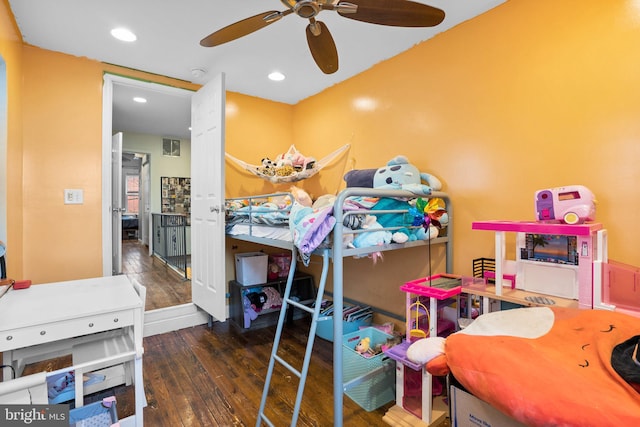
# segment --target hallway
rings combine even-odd
[[[135,279],[147,288],[146,311],[183,304],[191,302],[191,282],[172,269],[161,260],[148,254],[149,248],[136,239],[122,241],[122,272],[131,279]]]

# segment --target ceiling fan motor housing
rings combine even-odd
[[[317,2],[312,0],[302,0],[297,2],[293,8],[295,13],[299,16],[303,18],[308,19],[315,17],[321,10]]]

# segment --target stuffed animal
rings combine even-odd
[[[313,204],[313,201],[311,197],[305,190],[301,188],[296,186],[290,187],[290,191],[296,202],[302,206],[306,207],[311,208]]]
[[[259,168],[259,172],[264,175],[269,176],[274,176],[276,170],[274,162],[267,157],[262,159],[261,164],[262,162],[262,166]]]
[[[366,215],[364,225],[361,227],[371,231],[357,234],[354,238],[352,244],[355,248],[369,247],[374,246],[380,246],[391,243],[392,238],[392,233],[383,229],[382,225],[376,221],[376,216],[372,215]]]
[[[315,166],[316,160],[312,157],[305,156],[292,146],[286,153],[282,153],[277,156],[275,161],[276,173],[286,171],[290,174],[304,170],[311,169]]]
[[[415,166],[409,163],[407,157],[399,155],[389,161],[386,166],[376,169],[351,170],[345,174],[344,179],[348,187],[380,188],[385,189],[406,190],[420,196],[426,196],[430,195],[432,190],[439,191],[442,187],[441,182],[433,175],[419,171]],[[423,184],[423,180],[427,185]]]
[[[417,364],[424,364],[427,371],[436,377],[450,374],[473,395],[515,419],[518,425],[605,425],[612,426],[635,425],[640,418],[640,370],[636,362],[640,335],[640,323],[637,318],[617,311],[583,309],[552,306],[548,307],[527,307],[486,313],[479,316],[465,328],[445,338],[437,337],[424,338],[411,344],[406,353],[407,360]],[[567,384],[580,393],[566,395]],[[608,398],[602,399],[604,389]]]
[[[258,315],[254,309],[251,302],[247,296],[243,296],[244,318],[244,328],[246,329],[250,327],[251,321],[256,319]]]
[[[393,233],[392,237],[392,241],[396,243],[404,243],[408,241],[427,240],[437,237],[439,233],[437,228],[431,223],[425,224],[425,213],[421,211],[419,206],[412,206],[409,202],[390,198],[382,198],[372,209],[372,214],[379,210],[383,211],[406,210],[410,213],[406,216],[391,213],[387,214],[376,214],[377,221],[383,228],[394,227],[402,227]]]

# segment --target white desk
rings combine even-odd
[[[134,367],[136,405],[136,425],[142,426],[142,409],[144,405],[144,395],[142,379],[142,332],[144,307],[141,300],[126,276],[122,275],[37,285],[33,285],[27,289],[17,290],[11,289],[0,300],[0,352],[3,352],[3,363],[12,365],[20,375],[26,361],[37,361],[43,355],[50,355],[54,352],[70,354],[72,345],[87,335],[101,332],[121,330],[133,333],[136,352]],[[5,381],[10,373],[5,369]],[[93,335],[92,339],[101,337]]]

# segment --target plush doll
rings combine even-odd
[[[368,337],[363,337],[357,344],[355,348],[356,352],[357,352],[363,355],[369,352],[370,348],[370,338]]]
[[[353,170],[346,173],[344,177],[348,187],[358,187],[403,190],[409,191],[420,196],[425,196],[430,195],[432,190],[439,191],[442,187],[441,182],[433,175],[419,171],[415,166],[409,163],[407,157],[399,155],[389,161],[386,166],[376,169]],[[423,184],[423,180],[427,185]]]

